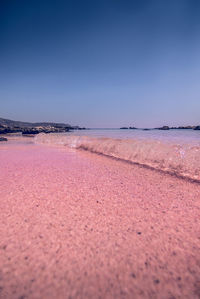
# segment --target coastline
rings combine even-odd
[[[65,298],[69,295],[73,298],[173,298],[199,298],[200,292],[199,278],[200,274],[199,257],[200,242],[198,225],[200,205],[199,200],[200,196],[199,185],[136,165],[132,165],[87,152],[63,147],[52,147],[30,143],[24,144],[5,143],[0,146],[0,179],[1,216],[0,220],[1,238],[0,242],[1,254],[0,262],[1,268],[1,293],[4,298],[17,298],[21,296],[25,298]]]

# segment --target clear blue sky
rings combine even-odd
[[[200,0],[194,0],[87,0],[58,1],[44,0],[1,0],[0,5],[0,117],[18,120],[35,121],[55,121],[90,127],[119,127],[125,125],[134,125],[140,127],[153,127],[167,124],[172,125],[200,124]]]

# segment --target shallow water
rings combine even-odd
[[[121,139],[144,139],[159,140],[163,142],[171,142],[181,144],[186,143],[200,145],[200,131],[193,130],[187,129],[183,130],[179,129],[167,130],[151,130],[145,131],[141,129],[133,130],[135,129],[127,129],[129,130],[123,129],[90,129],[92,130],[73,131],[75,132],[65,133],[68,135],[82,136],[103,137]]]

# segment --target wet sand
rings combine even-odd
[[[144,168],[83,151],[71,151],[66,148],[59,148],[28,144],[8,144],[0,144],[0,298],[24,298],[180,298],[200,298],[200,185]]]

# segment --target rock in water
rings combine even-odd
[[[32,135],[39,134],[40,132],[40,131],[34,128],[28,128],[30,129],[25,129],[22,131],[22,135],[27,135],[31,134]]]
[[[157,129],[161,130],[169,130],[170,129],[169,126],[164,126]]]

